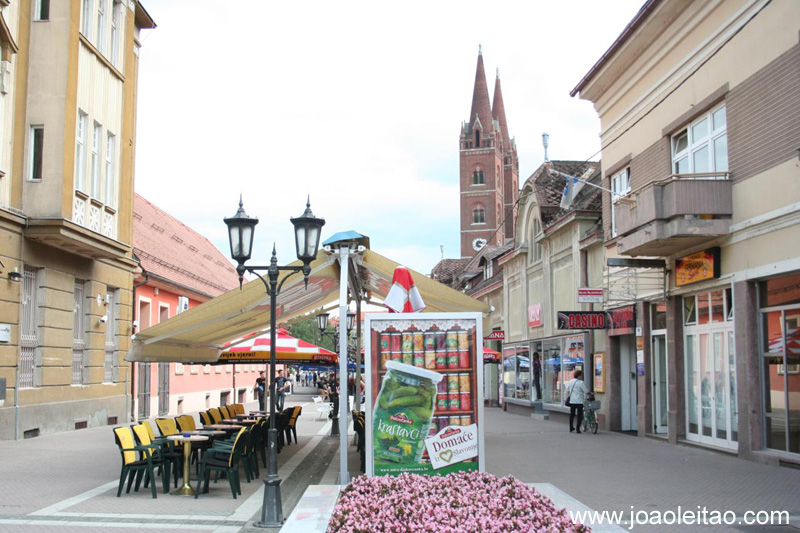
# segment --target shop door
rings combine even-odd
[[[687,439],[716,446],[735,448],[737,439],[736,428],[732,426],[731,389],[735,390],[735,371],[731,362],[733,358],[732,333],[731,329],[713,328],[705,328],[695,333],[687,334],[685,340],[687,383]]]
[[[621,397],[621,431],[638,431],[637,406],[637,395],[636,354],[635,350],[634,337],[630,335],[620,336],[620,377],[621,381],[620,385]]]
[[[652,340],[651,360],[652,378],[653,424],[653,430],[656,434],[668,432],[668,402],[667,379],[667,362],[666,339],[666,335],[653,335]]]

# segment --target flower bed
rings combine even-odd
[[[550,500],[512,476],[501,478],[491,474],[478,472],[458,472],[444,476],[428,476],[404,473],[397,477],[373,477],[361,476],[353,480],[342,492],[329,522],[328,532],[506,532],[589,532],[585,526],[572,523],[566,511],[555,507]]]

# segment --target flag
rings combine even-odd
[[[560,208],[565,209],[569,209],[577,196],[584,186],[585,180],[594,170],[594,168],[590,168],[579,178],[567,175],[559,172],[560,175],[564,176],[566,180],[566,184],[562,192],[562,198],[560,204]]]
[[[401,313],[406,312],[420,312],[426,307],[409,271],[405,267],[397,266],[393,274],[392,285],[384,302],[391,312]]]

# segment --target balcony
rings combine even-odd
[[[697,246],[729,233],[732,213],[732,185],[727,173],[719,174],[692,174],[674,175],[662,181],[649,184],[617,202],[613,207],[619,239],[617,243],[619,254],[631,256],[668,256],[690,247]]]

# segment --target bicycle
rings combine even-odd
[[[591,430],[592,434],[596,434],[598,430],[598,426],[596,412],[601,408],[601,402],[595,400],[594,392],[590,392],[586,395],[586,399],[584,403],[584,415],[582,429],[585,432]]]

